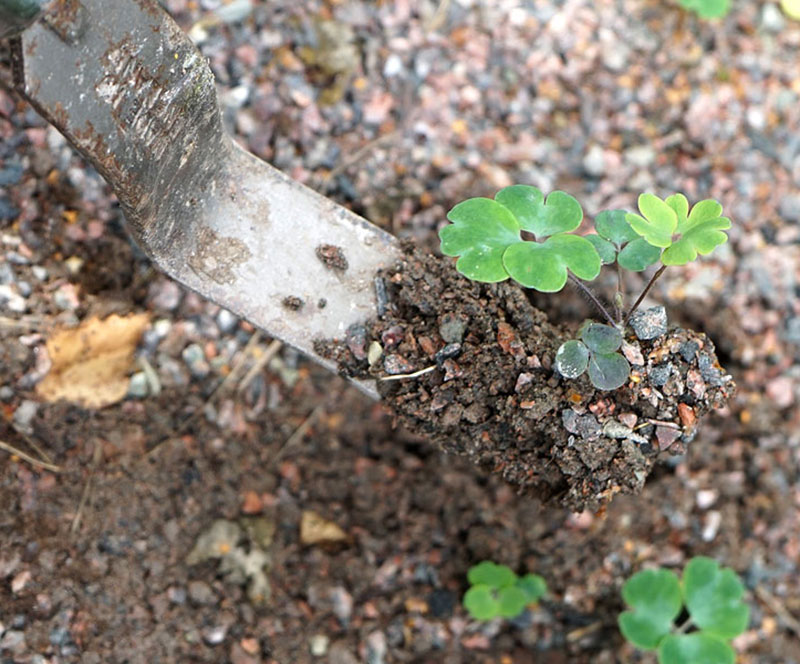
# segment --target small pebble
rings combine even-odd
[[[330,641],[329,636],[318,634],[313,636],[309,640],[309,649],[312,655],[316,657],[322,657],[327,653]]]
[[[348,623],[352,614],[354,604],[352,595],[343,587],[338,586],[331,589],[329,596],[332,604],[332,610],[334,614],[345,627]]]
[[[205,627],[201,633],[203,641],[207,644],[213,646],[221,644],[225,639],[227,632],[227,627],[222,626]]]
[[[768,32],[779,33],[784,30],[786,23],[785,17],[777,5],[771,3],[767,3],[762,6],[760,20],[762,29]]]
[[[603,432],[605,436],[615,439],[621,439],[628,438],[633,433],[630,428],[614,419],[610,419],[603,425]]]
[[[204,352],[201,346],[195,343],[187,346],[182,352],[182,358],[194,378],[204,378],[210,371],[210,366],[206,360]]]
[[[439,334],[446,343],[460,343],[463,339],[466,328],[466,322],[460,317],[454,314],[448,313],[443,316],[439,325]]]
[[[222,308],[216,316],[216,322],[219,329],[223,334],[230,334],[235,330],[239,323],[239,318],[226,309]]]
[[[9,284],[0,285],[0,311],[4,308],[15,313],[21,313],[25,311],[27,307],[26,300]]]
[[[23,400],[13,414],[13,421],[16,427],[17,427],[24,432],[29,434],[33,433],[31,423],[37,412],[38,408],[38,403],[31,400]]]
[[[637,338],[641,340],[651,340],[666,334],[667,330],[667,317],[665,308],[662,306],[656,306],[644,310],[640,310],[634,313],[630,320],[630,324]]]
[[[363,360],[367,357],[367,353],[365,349],[367,337],[366,328],[362,325],[357,324],[349,326],[346,332],[345,339],[346,344],[355,359],[359,361]]]
[[[127,396],[136,399],[142,399],[148,396],[149,390],[147,375],[143,372],[137,372],[132,375],[130,379]]]
[[[397,354],[392,354],[384,357],[384,368],[386,372],[391,375],[399,375],[409,373],[411,373],[414,369],[413,365],[401,355]]]
[[[367,664],[384,664],[387,651],[387,643],[385,634],[381,631],[374,631],[367,636],[366,641],[366,660]]]
[[[190,601],[196,605],[213,605],[217,603],[217,599],[216,595],[210,586],[206,582],[198,580],[193,580],[188,585],[188,596]]]
[[[8,262],[0,262],[0,285],[5,285],[14,283],[16,279],[13,269]]]
[[[606,171],[605,157],[603,149],[597,145],[593,145],[585,155],[582,162],[584,171],[590,176],[597,178],[602,177]]]

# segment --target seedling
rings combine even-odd
[[[685,9],[693,11],[700,17],[706,19],[722,18],[730,11],[730,0],[678,0],[679,4]]]
[[[741,601],[745,587],[731,568],[720,568],[719,563],[709,558],[700,556],[693,559],[686,565],[681,582],[672,571],[661,569],[644,570],[631,577],[623,586],[622,597],[631,610],[622,613],[618,620],[621,633],[631,644],[643,650],[656,650],[659,664],[734,664],[736,656],[729,642],[745,630],[749,620],[749,607]],[[678,628],[673,623],[683,613],[689,615]]]
[[[589,322],[582,326],[577,339],[565,342],[557,351],[555,367],[565,378],[576,378],[587,371],[593,386],[602,390],[616,389],[626,383],[631,367],[618,351],[622,344],[628,322],[656,281],[668,266],[683,265],[711,252],[728,239],[725,232],[732,225],[718,202],[710,199],[699,202],[692,209],[683,193],[674,194],[663,200],[652,194],[641,194],[638,201],[639,214],[618,210],[602,211],[595,219],[595,232],[582,236],[573,233],[581,224],[583,213],[577,199],[558,190],[545,197],[539,189],[524,185],[514,185],[500,190],[494,198],[472,198],[456,205],[447,215],[452,224],[440,229],[441,251],[448,256],[457,256],[456,269],[471,280],[491,283],[512,279],[523,286],[543,292],[559,292],[569,280],[588,297],[607,321],[608,325]],[[623,270],[642,271],[660,261],[660,265],[627,313],[623,295]],[[617,288],[613,298],[613,315],[600,299],[584,282],[595,280],[603,265],[616,265]]]
[[[623,335],[617,328],[587,320],[579,330],[580,340],[570,340],[561,345],[556,354],[556,365],[562,375],[567,378],[576,378],[588,370],[590,381],[600,390],[612,390],[621,387],[626,381],[630,373],[630,365],[618,351],[623,341]]]
[[[470,569],[467,576],[471,586],[465,594],[463,601],[464,606],[474,619],[487,621],[498,617],[513,618],[521,614],[527,606],[536,602],[548,591],[543,577],[530,573],[520,577],[507,566],[484,560]]]

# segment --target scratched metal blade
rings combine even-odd
[[[373,280],[376,270],[394,262],[400,253],[394,238],[353,213],[300,184],[237,146],[222,129],[213,75],[195,46],[154,0],[60,0],[17,40],[13,53],[15,84],[38,112],[63,133],[111,185],[120,202],[132,234],[155,263],[171,277],[330,367],[314,350],[314,340],[343,336],[347,327],[377,314]],[[340,259],[335,267],[318,257],[323,244]],[[372,384],[361,384],[374,396]]]

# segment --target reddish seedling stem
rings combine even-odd
[[[623,328],[627,326],[631,318],[654,284],[668,266],[662,265],[654,274],[642,292],[639,296],[626,317],[623,324]]]
[[[593,303],[612,326],[616,327],[618,323],[613,318],[605,307],[590,289],[571,273],[567,273],[571,282],[579,288]]]

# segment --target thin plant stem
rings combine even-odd
[[[622,299],[622,287],[623,279],[621,266],[616,261],[617,285],[617,292],[614,299],[616,319],[618,322],[622,322],[623,318]]]
[[[612,326],[616,326],[619,324],[613,318],[605,307],[590,289],[571,273],[568,272],[568,276],[571,282],[579,288],[583,293],[587,295],[592,302],[598,309]]]
[[[676,629],[674,633],[679,634],[683,634],[694,625],[691,618],[691,616]]]
[[[623,327],[627,326],[632,316],[653,286],[656,281],[666,269],[667,265],[662,265],[654,274],[642,292],[639,296],[624,320]]]

